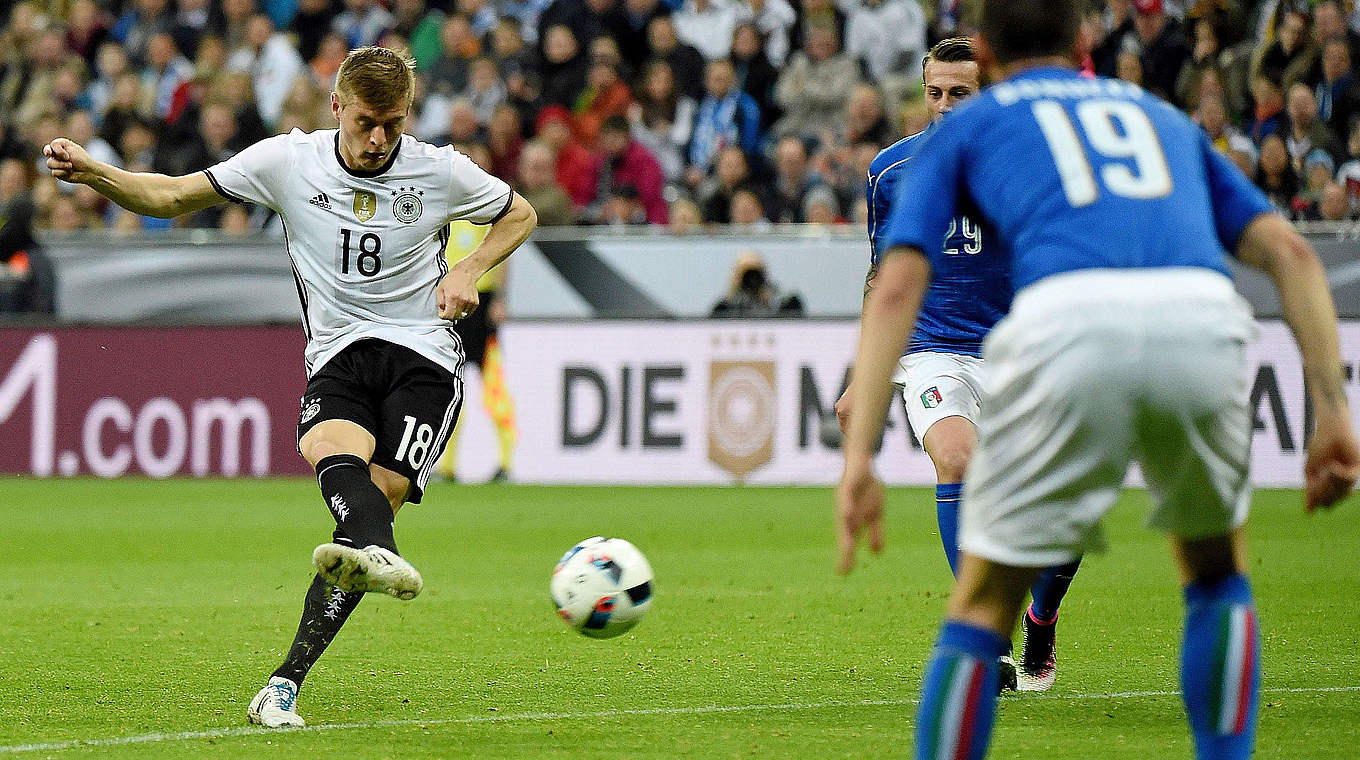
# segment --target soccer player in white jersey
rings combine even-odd
[[[340,128],[305,133],[299,130],[265,139],[210,169],[181,177],[129,172],[97,161],[75,142],[59,137],[43,149],[55,177],[88,185],[134,213],[166,218],[191,213],[231,199],[268,206],[281,216],[302,310],[308,379],[298,423],[298,450],[315,469],[322,495],[337,524],[332,541],[318,546],[312,555],[317,574],[306,594],[301,623],[286,659],[248,706],[249,720],[267,727],[304,726],[295,708],[301,682],[366,592],[375,591],[410,600],[424,585],[417,570],[397,553],[392,520],[403,502],[418,503],[461,407],[463,350],[450,325],[478,306],[477,280],[519,246],[536,226],[536,215],[527,201],[452,148],[436,148],[402,133],[414,96],[413,63],[389,49],[372,47],[352,51],[339,69],[331,106]],[[490,227],[479,248],[450,269],[443,254],[449,222],[460,218]]]

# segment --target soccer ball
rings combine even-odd
[[[652,598],[652,570],[646,558],[630,542],[617,538],[606,538],[596,536],[578,543],[565,553],[554,568],[550,584],[550,594],[559,614],[568,625],[584,635],[594,638],[611,638],[625,633],[638,623],[649,609]]]

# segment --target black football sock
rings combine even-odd
[[[306,594],[301,622],[285,661],[271,676],[288,678],[300,686],[308,672],[326,649],[363,596],[363,592],[346,592],[325,582],[318,574],[313,580]]]
[[[393,530],[393,513],[387,498],[372,481],[368,465],[361,457],[348,454],[336,454],[321,459],[316,466],[318,481],[322,494],[342,533],[352,540],[355,547],[361,549],[374,544],[397,553]]]

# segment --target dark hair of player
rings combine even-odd
[[[1027,58],[1070,57],[1077,35],[1080,22],[1080,8],[1077,0],[986,0],[983,6],[979,27],[983,38],[987,41],[998,64],[1003,65]]]
[[[976,61],[977,57],[971,38],[959,36],[943,39],[931,48],[922,61],[923,72],[926,65],[933,61],[947,63]]]

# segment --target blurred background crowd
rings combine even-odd
[[[678,233],[720,223],[755,231],[776,223],[862,224],[867,166],[880,149],[928,123],[920,82],[922,56],[939,38],[969,31],[961,22],[960,0],[256,0],[0,0],[0,208],[24,206],[38,229],[140,231],[175,226],[214,227],[240,234],[271,225],[269,210],[229,204],[176,221],[144,218],[110,205],[87,188],[55,181],[47,174],[39,147],[59,135],[79,141],[97,158],[126,168],[176,174],[202,170],[270,134],[335,127],[328,99],[337,68],[349,49],[374,43],[408,50],[418,63],[418,98],[406,128],[419,139],[454,146],[512,184],[536,206],[542,225],[667,225]],[[1110,0],[1092,3],[1084,31],[1093,48],[1087,69],[1138,83],[1186,111],[1289,217],[1301,220],[1354,220],[1360,207],[1360,89],[1353,68],[1360,52],[1360,12],[1350,2],[1289,0]]]

